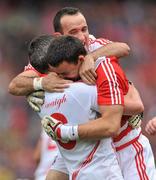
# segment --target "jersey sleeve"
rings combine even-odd
[[[29,63],[27,63],[29,64],[24,67],[24,71],[28,71],[31,70],[37,73],[39,77],[42,77],[46,75],[39,72]]]
[[[113,42],[107,39],[101,38],[96,39],[94,38],[89,38],[89,52],[91,52],[103,46],[107,46],[106,45],[111,43]]]
[[[89,34],[89,42],[95,40],[96,40],[95,36],[91,34]]]
[[[103,57],[98,59],[98,63],[96,68],[97,78],[97,84],[98,100],[98,104],[101,105],[124,105],[124,95],[127,94],[128,90],[128,81],[123,71],[118,63],[118,62],[117,58],[113,57],[109,58],[103,58]]]

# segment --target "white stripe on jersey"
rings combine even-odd
[[[114,68],[110,62],[110,59],[109,58],[105,59],[107,58],[99,58],[96,64],[96,70],[99,65],[101,62],[101,65],[105,73],[109,83],[109,86],[111,95],[111,99],[112,105],[115,104],[121,104],[121,98],[119,86],[115,72]],[[115,93],[115,98],[114,95],[114,91]]]
[[[110,66],[114,76],[115,88],[116,86],[115,91],[115,95],[118,95],[120,97],[116,97],[116,103],[122,104],[121,103],[121,97],[119,87],[118,81],[116,76],[114,68],[110,62],[110,58],[108,58],[108,63]],[[116,92],[116,88],[118,92],[117,94]],[[116,85],[117,83],[117,87]],[[119,99],[119,103],[118,101]]]
[[[115,103],[118,103],[117,97],[116,97],[117,92],[115,88],[115,80],[111,71],[111,67],[110,67],[110,64],[108,63],[108,59],[104,62],[108,70],[108,74],[109,74],[111,80],[110,80],[109,84],[110,84],[110,86],[113,86],[111,87],[113,89],[113,92],[111,92],[111,99],[113,99],[113,105],[115,100]],[[110,83],[113,82],[113,85]],[[115,92],[115,94],[114,93]],[[114,96],[115,95],[115,97]],[[115,98],[115,99],[114,99]]]
[[[110,78],[105,68],[105,67],[104,63],[101,63],[103,69],[107,77],[109,84],[110,91],[111,95],[111,100],[113,105],[114,103],[114,99],[112,95],[113,95],[112,89],[111,82]]]
[[[89,52],[91,52],[97,49],[106,45],[110,43],[112,43],[112,41],[110,41],[107,39],[100,38],[96,39],[94,36],[90,35],[89,36],[89,50],[88,48]]]

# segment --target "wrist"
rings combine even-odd
[[[34,78],[33,81],[33,86],[34,90],[43,90],[42,82],[43,78],[44,77],[39,77],[41,78]]]
[[[59,124],[57,127],[56,132],[55,130],[56,135],[58,138],[59,139],[66,141],[71,141],[79,139],[78,132],[78,128],[77,124],[76,126],[70,126]]]

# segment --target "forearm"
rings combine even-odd
[[[119,58],[129,55],[130,50],[129,46],[125,43],[113,42],[114,43],[107,44],[107,45],[100,48],[88,54],[92,56],[93,56],[93,57],[95,61],[100,57],[105,56],[109,57],[110,56],[117,56],[115,57]]]
[[[144,111],[144,106],[142,102],[141,98],[138,91],[137,90],[134,86],[133,84],[131,85],[129,85],[129,90],[126,96],[124,96],[124,102],[125,100],[124,105],[125,103],[124,114],[127,115],[135,115],[140,113]]]
[[[142,103],[138,102],[132,103],[134,102],[128,101],[130,102],[125,102],[124,115],[136,115],[144,111],[144,107]]]
[[[120,123],[118,123],[112,124],[111,121],[105,121],[105,123],[103,118],[98,118],[98,119],[90,121],[87,123],[76,126],[71,126],[61,125],[59,130],[58,131],[59,132],[61,132],[61,139],[64,140],[72,140],[81,139],[81,140],[85,139],[89,139],[91,140],[96,139],[100,139],[108,137],[112,137],[116,136],[120,127]],[[56,132],[57,134],[57,130]]]
[[[13,79],[9,85],[8,91],[12,94],[18,96],[24,96],[29,94],[34,91],[39,90],[44,90],[48,92],[63,92],[65,88],[68,88],[70,83],[73,81],[63,79],[58,76],[57,74],[52,72],[43,77],[39,77],[39,76],[36,72],[32,71],[30,73],[30,71],[28,72],[23,72]]]
[[[103,122],[103,118],[100,118],[95,120],[88,122],[90,123],[83,124],[78,126],[78,134],[80,139],[100,139],[108,137],[112,137],[116,136],[120,126],[116,126],[114,129],[114,125],[110,124],[111,123],[107,121]]]
[[[9,86],[8,90],[10,94],[17,96],[25,96],[34,91],[33,84],[33,80],[34,78],[23,76],[18,76],[20,77],[15,77],[11,82],[9,85]]]
[[[8,89],[9,93],[16,96],[25,96],[34,91],[34,88],[33,81],[35,77],[39,77],[39,76],[35,71],[31,70],[27,71],[25,71],[16,76],[10,83]]]
[[[84,124],[81,124],[77,126],[71,126],[61,125],[60,128],[59,133],[61,130],[61,137],[63,140],[70,139],[68,140],[81,139],[99,139],[107,137],[112,137],[116,136],[120,127],[122,114],[123,112],[123,107],[114,107],[113,111],[112,111],[108,109],[112,109],[109,107],[108,106],[106,110],[103,111],[106,113],[102,113],[102,117],[90,121]],[[104,109],[106,108],[105,106]]]

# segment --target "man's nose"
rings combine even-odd
[[[85,36],[84,33],[80,32],[78,35],[78,39],[84,44],[85,40]]]

